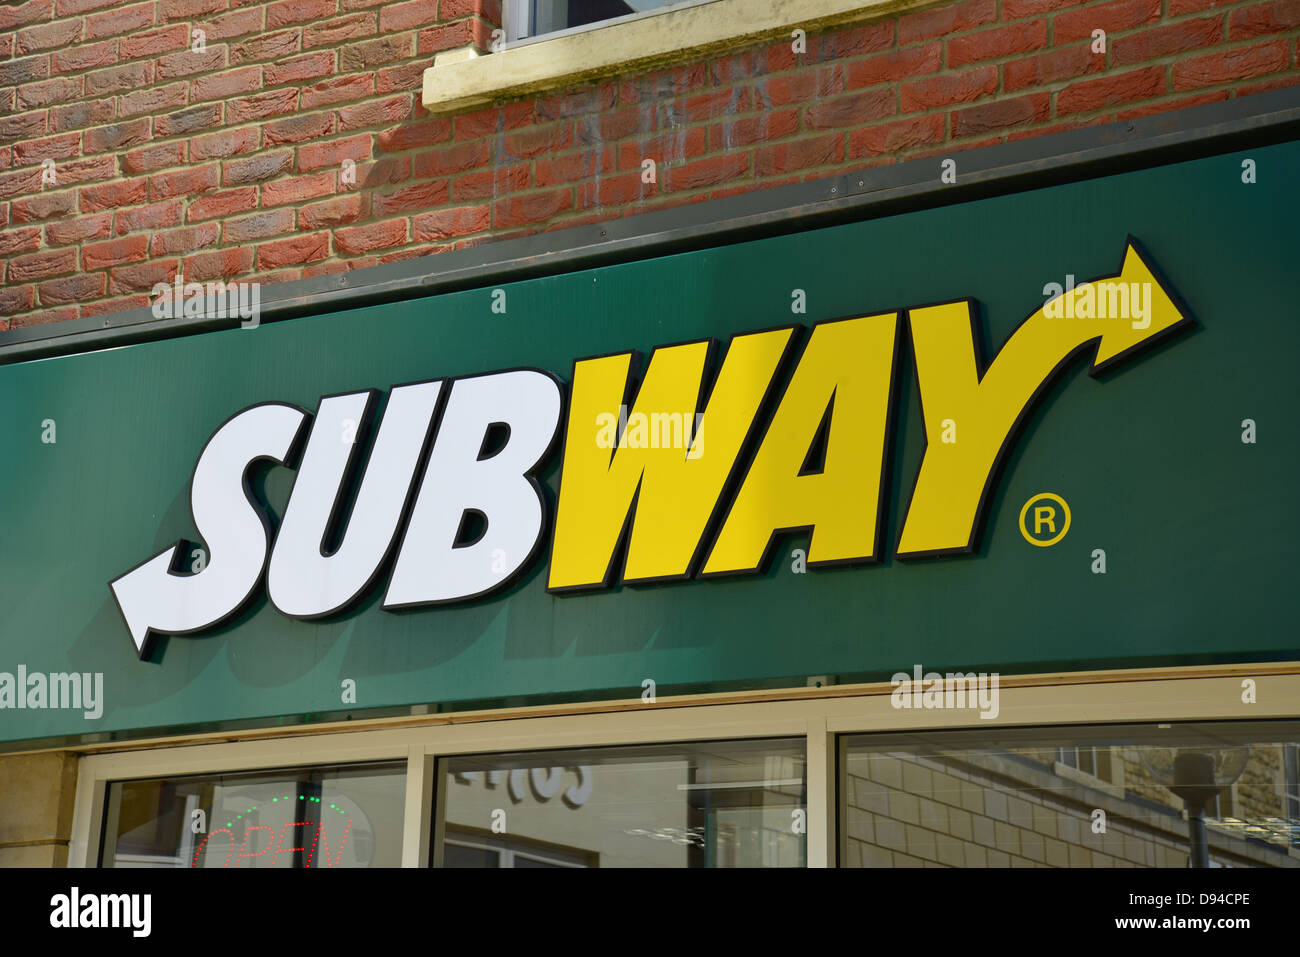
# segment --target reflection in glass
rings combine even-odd
[[[404,763],[118,782],[109,785],[102,867],[316,868],[400,866],[405,789]]]
[[[1091,728],[1021,729],[846,736],[840,740],[840,866],[1300,867],[1300,803],[1291,799],[1300,767],[1293,770],[1300,725],[1294,722],[1228,722]]]
[[[697,867],[804,866],[806,859],[806,784],[803,740],[714,742],[454,757],[440,761],[438,807],[432,859],[436,867]]]

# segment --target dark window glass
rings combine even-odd
[[[405,764],[401,763],[116,782],[109,785],[102,867],[243,867],[312,868],[400,866],[405,795]]]
[[[806,784],[803,740],[715,742],[455,757],[439,761],[439,784],[432,859],[435,866],[541,867],[691,867],[804,866],[806,859]]]

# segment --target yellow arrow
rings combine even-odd
[[[1131,357],[1134,352],[1191,324],[1130,237],[1120,273],[1063,290],[1027,318],[1014,332],[982,374],[976,364],[972,304],[965,300],[910,310],[908,316],[920,390],[927,445],[896,551],[900,558],[968,552],[974,548],[978,519],[986,505],[1000,457],[1006,452],[1017,429],[1055,377],[1079,351],[1096,344],[1096,354],[1090,371],[1093,376]]]

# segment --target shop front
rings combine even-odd
[[[110,867],[1300,866],[1300,659],[1293,614],[1300,522],[1295,502],[1297,125],[1294,97],[1268,113],[1193,111],[1123,147],[1111,126],[939,158],[583,228],[260,291],[260,318],[196,283],[159,290],[172,312],[66,342],[12,342],[0,375],[0,446],[14,484],[0,503],[6,553],[0,583],[0,735],[11,762],[58,755],[70,764],[68,865]]]

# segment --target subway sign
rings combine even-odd
[[[1300,144],[1287,143],[716,245],[521,278],[481,270],[474,285],[390,302],[318,307],[291,318],[0,366],[0,676],[81,676],[81,707],[0,707],[0,742],[153,732],[638,698],[652,681],[657,697],[891,680],[899,672],[1031,674],[1297,659],[1293,581],[1300,564],[1299,397],[1293,368],[1300,346],[1294,287]]]
[[[537,474],[563,429],[561,469],[546,585],[550,593],[759,573],[768,568],[778,532],[808,530],[807,568],[880,561],[882,509],[900,351],[907,348],[916,368],[927,443],[892,554],[900,560],[971,553],[998,468],[1022,422],[1065,364],[1086,350],[1094,376],[1193,322],[1150,258],[1130,236],[1117,273],[1088,282],[1048,286],[1045,304],[1022,321],[987,364],[977,358],[976,303],[960,300],[817,322],[805,335],[796,324],[734,335],[723,349],[710,339],[656,347],[639,378],[633,351],[576,360],[568,387],[549,372],[528,368],[391,385],[381,416],[375,389],[323,396],[313,414],[288,402],[262,401],[233,414],[211,435],[194,468],[189,497],[194,524],[206,548],[200,571],[180,572],[191,551],[181,540],[111,581],[111,589],[138,655],[149,657],[154,635],[202,633],[239,612],[261,587],[280,615],[305,620],[329,618],[350,609],[389,568],[381,608],[391,611],[475,600],[499,592],[535,561],[551,522]],[[279,531],[248,489],[245,473],[261,459],[296,470]],[[762,413],[784,380],[785,385],[764,428]]]

